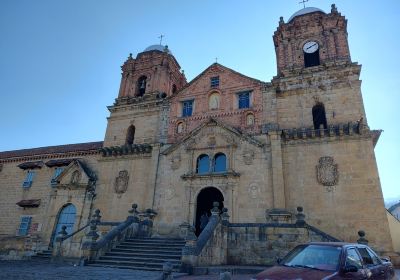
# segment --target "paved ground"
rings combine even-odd
[[[160,277],[161,273],[160,272],[138,271],[126,269],[120,269],[96,267],[83,267],[61,264],[56,264],[40,261],[0,261],[0,279],[9,280],[19,279],[40,280],[46,280],[65,279],[70,280],[74,279],[83,280],[106,280],[110,279],[127,280],[155,280]],[[218,275],[208,275],[206,276],[184,276],[179,278],[179,280],[218,280]],[[234,275],[233,280],[249,280],[252,275]],[[400,269],[395,270],[400,280]]]

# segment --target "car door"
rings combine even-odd
[[[385,266],[383,265],[381,260],[366,247],[362,246],[364,247],[358,247],[357,249],[361,256],[363,260],[363,262],[367,269],[371,271],[371,275],[370,279],[377,280],[383,280],[387,279],[387,275]]]
[[[368,279],[368,276],[363,266],[361,257],[360,256],[356,249],[357,248],[351,247],[346,249],[346,256],[344,264],[344,267],[355,266],[358,270],[355,272],[345,272],[341,273],[342,275],[342,279]]]

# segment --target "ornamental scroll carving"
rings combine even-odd
[[[334,161],[333,157],[325,156],[327,157],[322,157],[319,159],[319,163],[316,167],[317,175],[317,182],[325,186],[331,187],[337,184],[339,175],[338,172],[338,165],[334,163]]]
[[[120,171],[118,177],[116,177],[114,185],[115,191],[118,194],[122,194],[126,192],[128,185],[129,178],[128,171],[124,170],[122,171]]]

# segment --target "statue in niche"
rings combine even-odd
[[[72,173],[70,183],[73,185],[77,185],[79,182],[81,178],[81,174],[79,170],[76,170]]]
[[[180,134],[183,132],[183,127],[184,129],[183,124],[181,121],[179,124],[178,122],[177,129],[177,133]]]
[[[116,177],[114,185],[115,191],[118,194],[122,194],[126,192],[128,185],[129,178],[128,171],[124,170],[122,171],[120,171],[118,177]]]
[[[248,114],[246,117],[246,122],[247,126],[253,126],[255,123],[255,119],[253,114]]]
[[[219,94],[216,93],[212,94],[209,98],[209,109],[213,110],[214,109],[218,109],[219,107]]]

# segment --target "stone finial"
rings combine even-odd
[[[219,215],[220,211],[218,207],[219,207],[219,202],[215,202],[217,201],[213,202],[213,208],[211,210],[212,215]]]
[[[295,215],[296,217],[296,225],[302,226],[305,225],[305,214],[303,212],[303,207],[299,206],[297,208],[297,214]]]
[[[133,53],[130,53],[128,59],[133,59],[132,54]]]
[[[337,8],[335,4],[332,4],[331,7],[331,13],[338,13],[338,12]]]
[[[230,217],[228,213],[227,214],[228,210],[228,209],[224,207],[222,210],[221,216],[222,222],[222,224],[226,225],[229,224],[229,219]]]
[[[358,238],[357,243],[365,245],[368,245],[368,241],[365,237],[365,231],[361,230],[358,231],[359,239]]]
[[[63,225],[61,229],[57,234],[56,241],[63,241],[65,237],[65,236],[69,235],[68,234],[66,230],[67,226]]]
[[[279,20],[279,25],[283,25],[284,23],[283,17],[281,16]]]
[[[168,262],[165,262],[163,265],[162,280],[170,280],[174,279],[173,274],[172,276],[173,267],[172,263]]]
[[[96,209],[94,214],[92,216],[92,220],[95,220],[97,224],[98,223],[99,223],[101,219],[102,216],[100,214],[100,210],[98,209]]]
[[[132,204],[131,208],[128,212],[132,214],[132,216],[137,216],[138,212],[137,210],[138,206],[135,202],[134,204]]]
[[[232,275],[231,272],[227,271],[225,272],[221,272],[219,275],[219,280],[230,280],[232,279]]]

